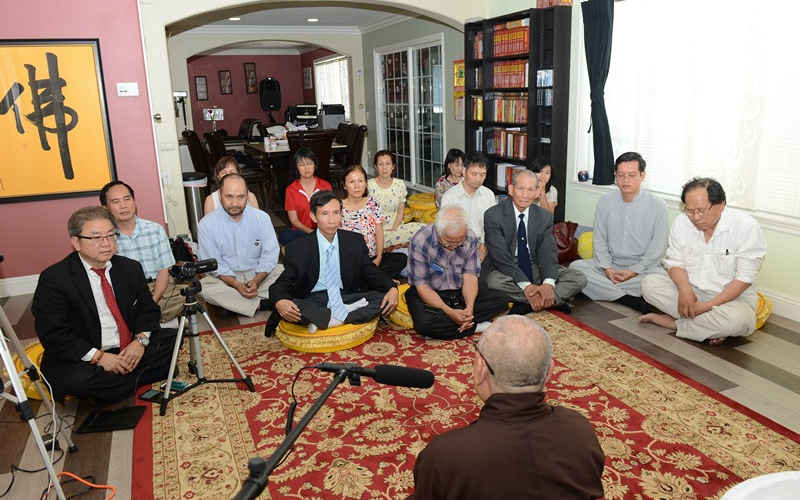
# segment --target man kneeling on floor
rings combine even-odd
[[[549,334],[534,321],[523,316],[511,315],[495,320],[475,344],[472,380],[477,394],[485,403],[477,420],[468,426],[434,437],[417,458],[414,470],[416,493],[410,497],[416,500],[463,500],[496,498],[509,499],[594,499],[604,495],[601,479],[605,458],[592,424],[577,411],[561,406],[550,406],[545,400],[544,387],[553,372],[552,344]]]
[[[36,332],[44,348],[41,370],[52,388],[55,401],[62,401],[65,395],[91,398],[101,401],[116,402],[133,396],[137,388],[167,378],[177,330],[159,328],[160,309],[154,301],[141,265],[136,261],[116,254],[117,223],[106,208],[96,206],[79,209],[69,219],[68,230],[75,252],[41,272],[32,305]]]
[[[335,192],[326,190],[315,193],[310,199],[311,218],[318,225],[316,230],[291,242],[285,247],[284,270],[268,291],[275,304],[275,311],[271,314],[266,326],[265,335],[272,335],[281,319],[294,323],[308,324],[310,333],[348,323],[366,323],[381,314],[390,314],[398,304],[398,291],[394,283],[371,261],[363,235],[340,229],[342,214],[342,199]]]

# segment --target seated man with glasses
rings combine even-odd
[[[404,295],[416,331],[422,335],[437,339],[454,339],[468,336],[487,327],[489,319],[506,309],[509,300],[505,293],[489,289],[479,290],[478,281],[481,267],[478,251],[479,242],[474,233],[468,229],[468,214],[463,207],[456,205],[446,205],[439,210],[434,223],[424,227],[415,234],[410,242],[408,262],[408,279],[410,287]]]
[[[75,252],[42,272],[33,298],[32,311],[35,318],[35,329],[44,350],[40,369],[52,387],[54,400],[62,402],[65,395],[91,398],[101,401],[114,402],[133,397],[137,388],[167,378],[177,330],[159,328],[160,311],[149,289],[141,263],[116,254],[117,222],[106,208],[96,206],[79,209],[68,220],[68,230]]]
[[[711,178],[694,178],[683,186],[681,200],[685,207],[684,214],[678,216],[674,222],[669,237],[669,244],[663,264],[670,276],[654,274],[646,276],[642,281],[642,295],[646,301],[666,314],[649,313],[640,317],[639,322],[651,322],[676,332],[677,336],[701,342],[707,340],[712,345],[718,345],[728,337],[751,335],[756,323],[757,293],[753,285],[766,254],[766,241],[756,220],[748,214],[727,208],[725,191],[719,182]]]
[[[649,273],[666,274],[660,264],[667,246],[668,220],[666,205],[662,199],[641,188],[646,176],[644,159],[637,152],[627,152],[619,156],[615,163],[615,175],[618,191],[611,192],[601,197],[596,206],[592,242],[592,259],[573,261],[569,267],[583,272],[589,281],[582,292],[592,300],[615,301],[646,314],[650,308],[641,296],[641,279]]]
[[[594,429],[589,420],[578,412],[560,405],[552,406],[546,402],[544,388],[553,372],[552,343],[549,334],[533,320],[520,316],[512,315],[497,319],[476,342],[472,380],[477,394],[485,403],[477,420],[468,426],[436,436],[418,456],[414,467],[415,493],[408,499],[431,500],[464,500],[496,498],[509,499],[590,499],[602,497],[604,493],[601,478],[604,467],[605,457]]]
[[[516,303],[511,312],[515,315],[548,308],[570,313],[571,309],[566,301],[581,291],[586,284],[586,278],[582,272],[559,266],[556,242],[552,234],[553,214],[532,203],[538,195],[538,176],[530,170],[523,170],[516,173],[509,188],[509,198],[488,210],[485,215],[485,239],[488,249],[488,257],[484,260],[481,278],[490,288],[504,292]]]

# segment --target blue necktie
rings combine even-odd
[[[335,255],[336,248],[332,245],[326,250],[326,276],[325,274],[328,298],[327,307],[331,310],[332,318],[335,318],[343,322],[346,318],[348,313],[343,302],[340,289],[341,278]]]
[[[520,221],[518,226],[517,235],[518,248],[517,255],[518,266],[527,277],[530,282],[533,282],[530,255],[527,243],[527,230],[524,221],[524,214],[520,214],[519,217]]]

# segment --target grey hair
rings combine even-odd
[[[434,223],[436,233],[441,236],[445,233],[447,229],[455,229],[459,230],[468,227],[468,215],[465,209],[458,205],[448,205],[440,208],[436,215]]]
[[[533,171],[526,169],[521,169],[514,173],[512,180],[512,185],[515,186],[517,185],[517,181],[522,177],[530,177],[535,179],[536,184],[537,188],[539,183],[539,178]]]
[[[79,236],[81,233],[86,222],[93,220],[99,220],[106,219],[111,222],[116,231],[118,227],[116,220],[107,208],[99,206],[88,206],[79,209],[71,215],[68,221],[68,232],[71,237]]]
[[[482,335],[479,341],[479,348],[494,370],[493,382],[496,392],[537,392],[543,389],[552,357],[552,341],[548,332],[535,321],[523,316],[509,315],[497,319]]]

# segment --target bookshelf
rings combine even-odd
[[[543,155],[552,158],[554,173],[553,185],[558,189],[560,197],[555,216],[556,221],[563,220],[564,215],[569,101],[571,6],[557,6],[544,9],[533,9],[466,24],[465,29],[465,143],[466,151],[483,151],[492,162],[484,184],[499,194],[505,194],[512,169],[524,167],[537,156]]]

